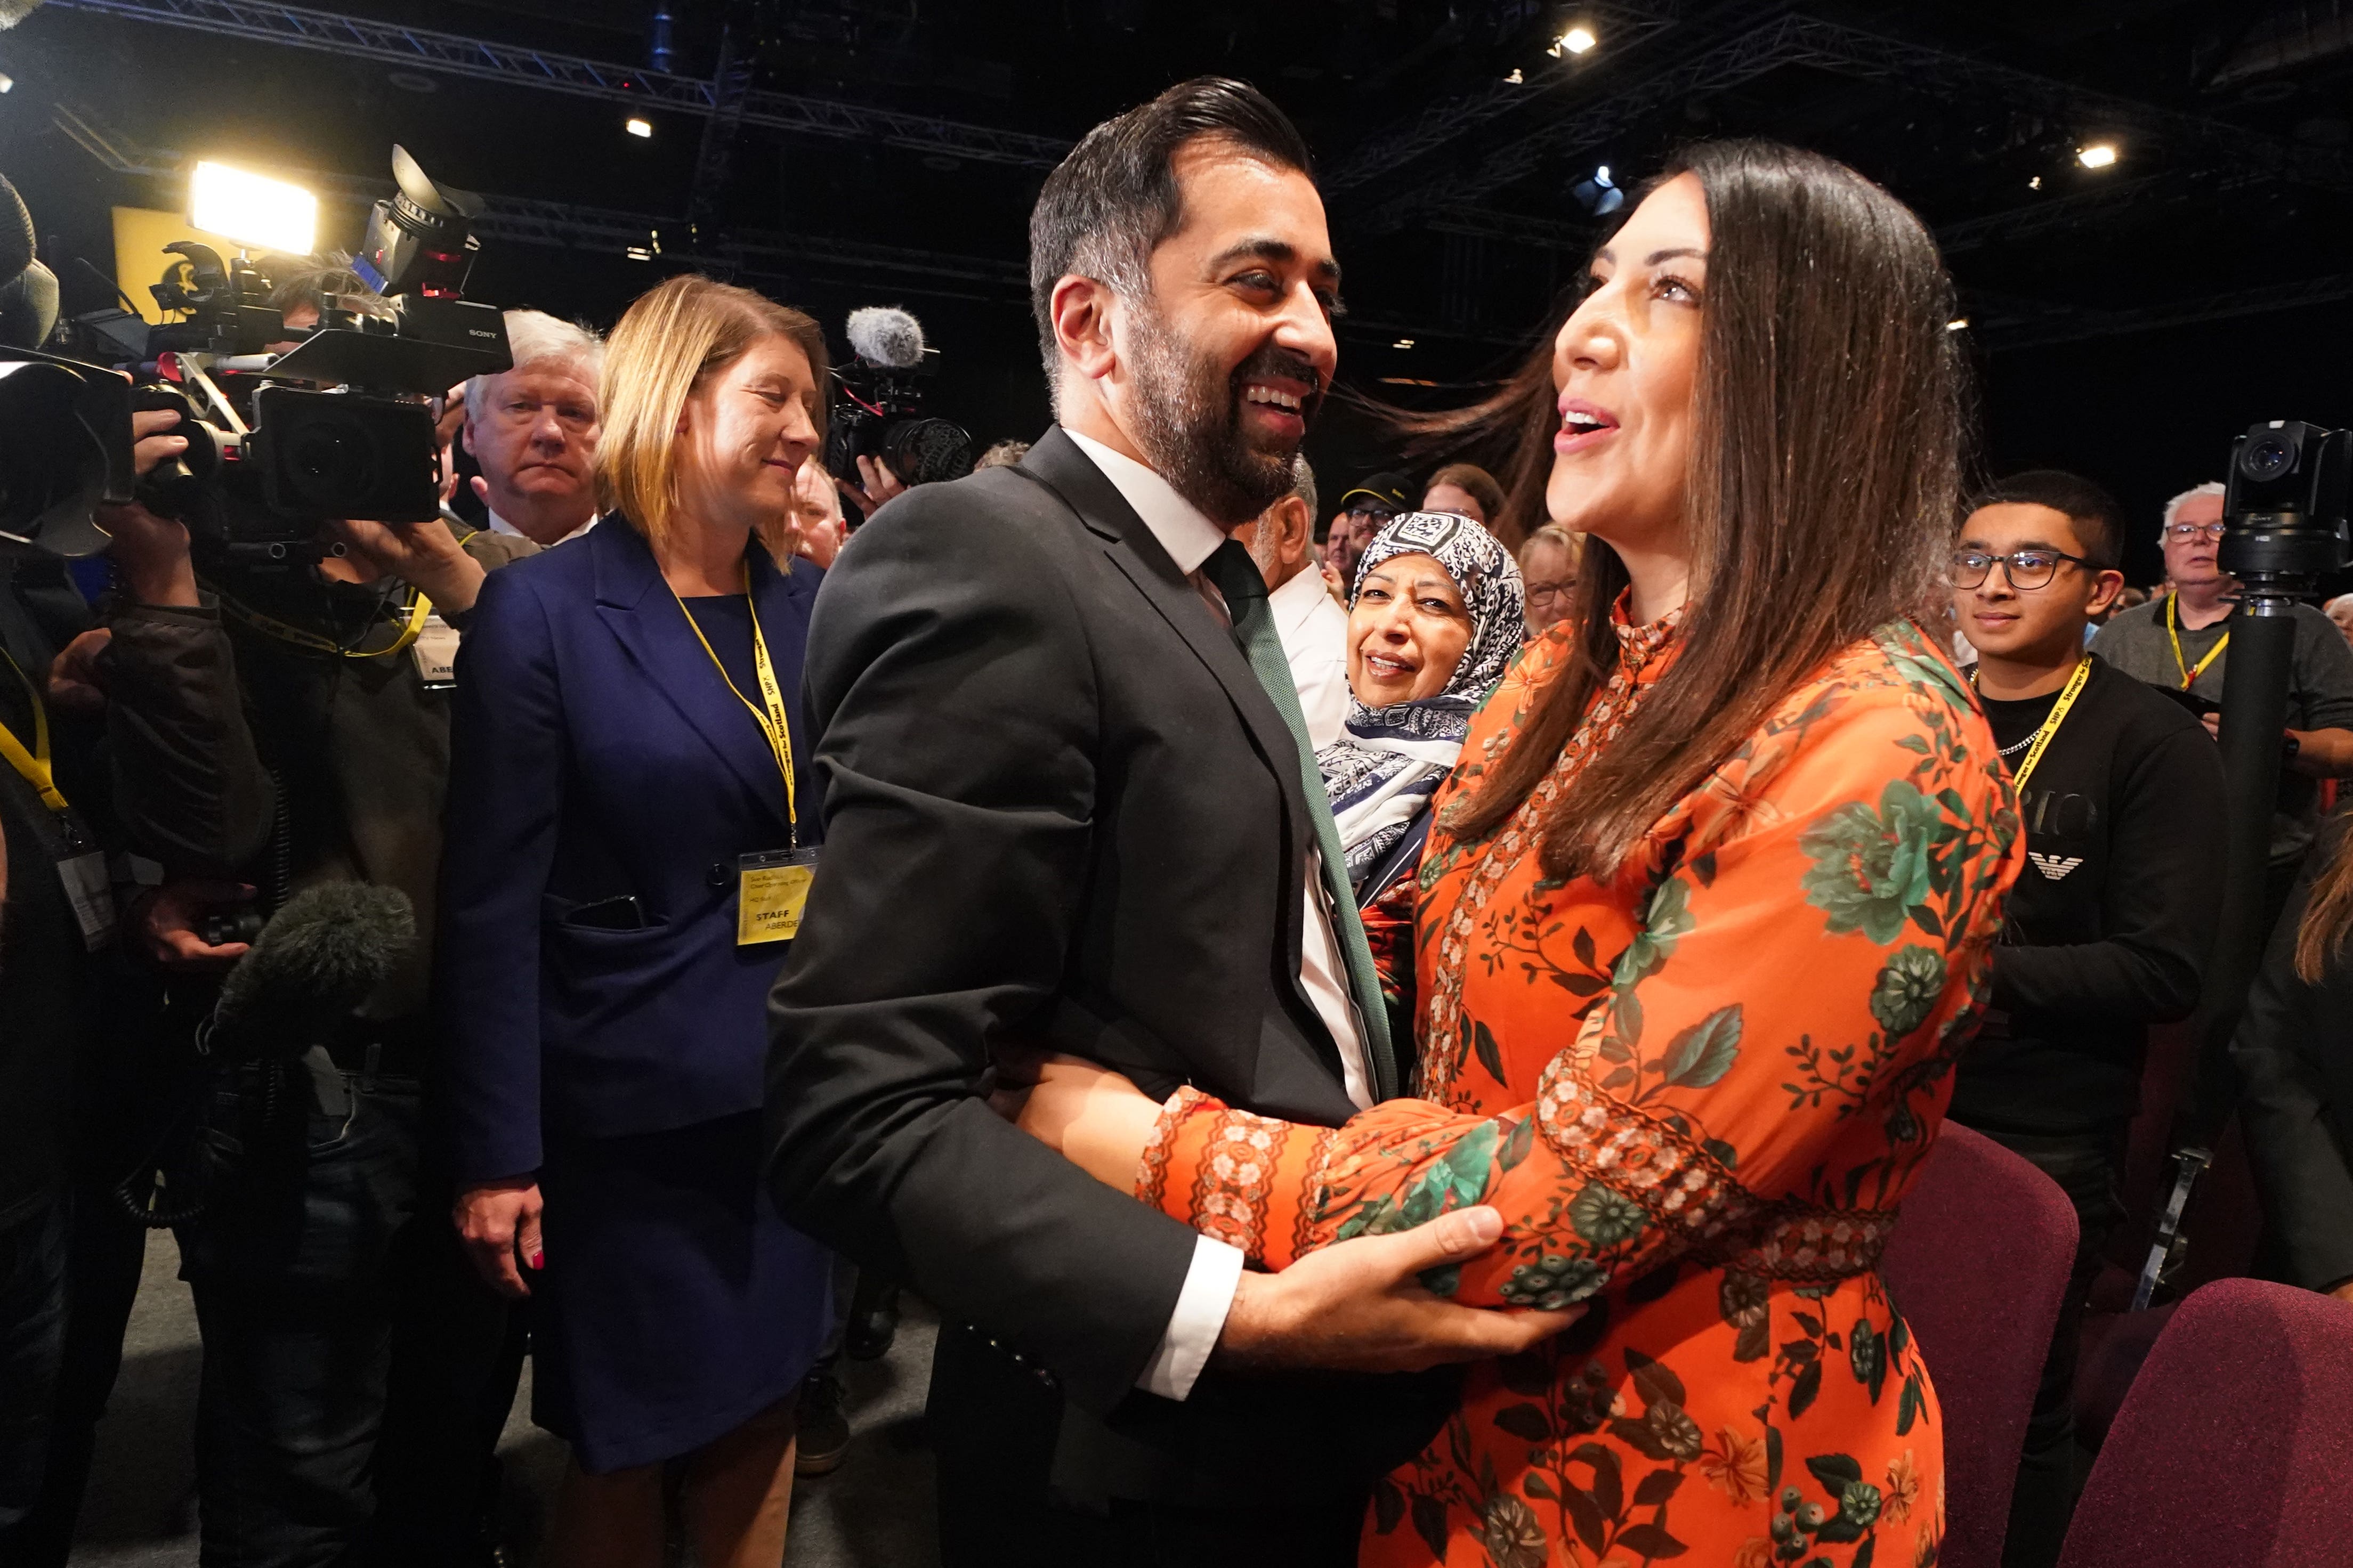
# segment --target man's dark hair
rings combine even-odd
[[[303,305],[322,313],[346,296],[373,300],[375,293],[350,268],[331,263],[323,265],[308,265],[283,274],[274,284],[269,296],[269,305],[282,316]]]
[[[1971,501],[1969,510],[1998,504],[2028,504],[2044,507],[2066,516],[2073,526],[2088,560],[2096,570],[2120,569],[2122,557],[2122,509],[2107,489],[2089,479],[2057,469],[2031,470],[1994,482]]]
[[[1100,279],[1127,300],[1148,297],[1147,265],[1151,253],[1182,225],[1184,214],[1172,163],[1178,150],[1198,138],[1216,136],[1273,163],[1313,175],[1311,158],[1304,141],[1283,111],[1252,86],[1233,79],[1202,77],[1176,84],[1146,103],[1092,128],[1046,180],[1030,219],[1030,282],[1032,303],[1050,386],[1059,376],[1060,357],[1050,314],[1052,292],[1060,277],[1074,273]]]

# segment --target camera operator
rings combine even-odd
[[[537,310],[513,310],[503,313],[513,365],[504,373],[470,378],[465,384],[463,441],[481,469],[473,488],[489,509],[488,526],[492,532],[526,538],[545,548],[585,533],[598,521],[593,468],[600,429],[597,388],[604,346],[595,333]]]
[[[405,1229],[417,1211],[420,1088],[429,1054],[426,984],[447,771],[453,646],[487,571],[536,550],[530,540],[483,531],[459,538],[446,521],[330,523],[322,537],[343,552],[272,570],[235,567],[200,586],[185,526],[134,504],[108,520],[123,590],[106,660],[115,798],[134,842],[177,879],[137,910],[132,934],[160,963],[183,970],[223,963],[239,952],[202,929],[238,885],[257,890],[262,912],[318,884],[358,881],[399,889],[414,907],[419,939],[328,1046],[290,1038],[216,1079],[211,1120],[242,1151],[198,1216],[176,1227],[205,1346],[198,1417],[198,1490],[205,1559],[258,1565],[335,1561],[361,1546],[372,1512],[369,1468],[383,1409],[394,1314],[414,1284],[403,1274]],[[448,1529],[469,1534],[470,1499],[438,1499]],[[496,1313],[443,1330],[503,1334]]]

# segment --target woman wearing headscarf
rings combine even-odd
[[[1472,715],[1520,649],[1524,631],[1521,574],[1509,552],[1480,524],[1458,514],[1417,511],[1392,521],[1361,556],[1347,637],[1347,671],[1352,696],[1342,736],[1318,752],[1317,759],[1360,905],[1368,905],[1412,868],[1427,832],[1430,799],[1454,765]]]

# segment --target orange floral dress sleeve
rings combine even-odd
[[[1951,668],[1915,633],[1882,631],[1801,689],[1662,820],[1613,879],[1548,882],[1536,865],[1529,815],[1476,845],[1433,840],[1420,877],[1421,1094],[1374,1107],[1337,1131],[1290,1125],[1240,1111],[1188,1088],[1166,1105],[1140,1170],[1136,1195],[1272,1268],[1349,1236],[1408,1229],[1455,1206],[1492,1205],[1506,1218],[1504,1245],[1430,1284],[1469,1303],[1559,1307],[1686,1257],[1769,1274],[1841,1278],[1866,1267],[1941,1118],[1952,1060],[1980,1005],[2001,899],[2020,864],[2013,801],[1999,773],[1983,764],[1982,722]],[[1509,731],[1509,687],[1472,731],[1466,760]]]

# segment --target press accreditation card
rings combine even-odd
[[[819,852],[813,848],[747,854],[739,857],[739,898],[738,944],[746,945],[789,940],[797,934],[814,878]]]
[[[421,680],[428,689],[446,689],[456,684],[454,664],[460,640],[459,633],[437,613],[429,614],[412,646],[412,651]]]
[[[103,950],[114,937],[117,918],[111,880],[105,856],[95,850],[61,858],[56,863],[59,877],[87,950],[93,952]]]

